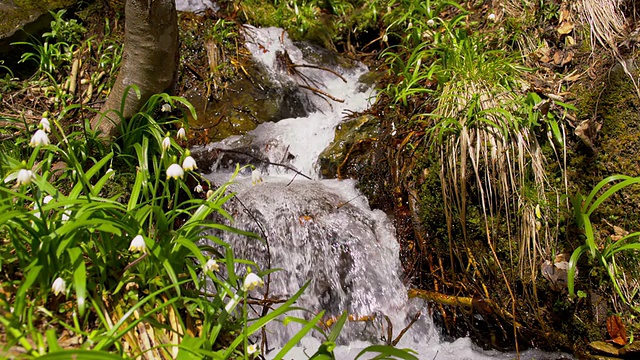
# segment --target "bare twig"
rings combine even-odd
[[[340,103],[344,103],[344,101],[346,100],[337,98],[331,95],[326,92],[316,88],[305,85],[299,85],[299,87],[309,90],[319,95],[321,95],[327,97],[332,100]]]

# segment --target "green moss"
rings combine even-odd
[[[611,175],[620,174],[631,176],[640,176],[640,100],[630,79],[618,64],[601,83],[601,86],[589,89],[585,87],[578,89],[577,93],[583,93],[578,100],[579,118],[585,120],[593,117],[602,125],[593,150],[579,142],[570,148],[569,180],[572,193],[588,193],[599,181]],[[637,210],[637,205],[640,201],[640,188],[632,188],[615,195],[598,210],[594,217],[605,217],[623,221],[617,226],[637,224],[640,219],[640,214]]]
[[[36,19],[41,15],[49,12],[47,11],[68,7],[76,3],[76,0],[16,0],[12,3],[16,6],[9,6],[3,7],[2,21],[0,21],[0,39],[14,32],[15,30]]]

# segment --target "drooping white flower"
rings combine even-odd
[[[265,284],[264,283],[263,279],[256,274],[254,273],[248,273],[245,278],[243,285],[243,289],[246,291],[252,290],[256,288],[257,287],[261,287]]]
[[[260,170],[256,169],[255,168],[252,172],[252,184],[255,185],[259,183],[263,182],[262,174],[261,174]]]
[[[172,178],[176,179],[181,178],[184,176],[184,172],[183,168],[179,165],[175,163],[171,165],[170,165],[166,172],[167,179]]]
[[[106,174],[110,174],[110,177],[114,176],[115,172],[114,172],[113,168],[109,168],[106,172]]]
[[[204,190],[201,184],[199,184],[194,187],[194,191],[198,193],[202,193]]]
[[[496,20],[496,16],[495,13],[492,13],[488,15],[487,19],[492,22],[494,22]]]
[[[44,130],[40,129],[38,129],[34,134],[31,139],[29,144],[31,147],[35,147],[41,145],[46,145],[50,144],[48,136]]]
[[[133,238],[130,244],[129,251],[144,252],[146,251],[146,244],[144,239],[142,235],[139,234]]]
[[[429,19],[426,24],[428,25],[426,26],[433,27],[435,25],[435,21],[433,19]]]
[[[162,147],[164,151],[168,150],[169,149],[171,145],[171,141],[169,137],[167,136],[163,139],[162,143]]]
[[[179,129],[176,136],[177,138],[178,139],[185,140],[187,139],[185,127],[184,129],[183,127]]]
[[[216,261],[215,259],[209,259],[205,264],[202,269],[206,272],[214,272],[219,271],[219,266]]]
[[[44,117],[40,120],[39,124],[42,130],[43,130],[48,133],[49,132],[51,132],[51,125],[49,120],[45,117]]]
[[[182,167],[184,170],[189,171],[196,169],[197,169],[197,167],[195,159],[189,155],[189,156],[186,157],[183,162]]]
[[[171,112],[172,109],[170,104],[166,103],[162,105],[161,110],[163,112]]]
[[[62,213],[61,218],[61,220],[63,223],[69,220],[69,219],[71,215],[71,211],[70,210],[66,210]]]
[[[34,214],[34,215],[36,218],[40,218],[41,209],[37,202],[35,203],[34,204],[34,209],[36,210]],[[49,195],[48,195],[43,198],[42,203],[44,205],[48,204],[49,202],[53,200],[53,197]]]
[[[61,278],[57,277],[54,281],[52,285],[52,290],[53,292],[56,296],[66,291],[66,285],[65,281]]]
[[[258,348],[257,344],[250,344],[247,348],[247,354],[251,355],[252,354],[257,352]]]
[[[20,169],[18,173],[17,178],[16,180],[18,185],[27,185],[31,183],[33,179],[33,172],[30,170],[24,169]]]

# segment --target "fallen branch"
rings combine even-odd
[[[344,101],[346,100],[337,98],[319,89],[311,87],[312,86],[303,85],[299,85],[299,87],[309,90],[319,95],[321,95],[327,97],[332,100],[340,103],[344,103]]]
[[[432,301],[438,303],[446,305],[454,306],[473,307],[473,298],[469,297],[463,297],[443,294],[424,290],[416,289],[409,289],[408,294],[409,298],[420,298],[428,301]]]

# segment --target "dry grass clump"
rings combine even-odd
[[[618,53],[618,42],[623,38],[626,31],[626,20],[624,15],[620,8],[623,0],[582,0],[576,4],[582,22],[589,25],[591,37],[591,48],[596,49],[596,42],[603,47]]]

